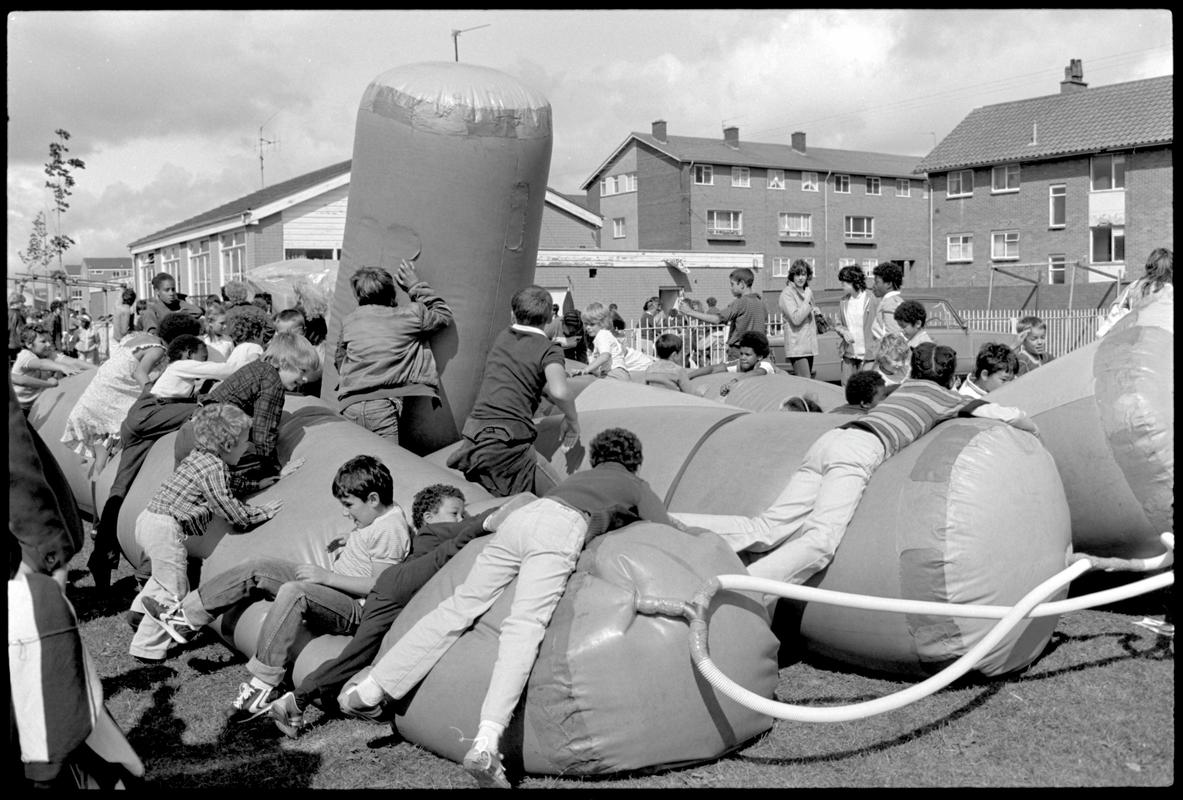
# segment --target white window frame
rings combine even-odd
[[[834,174],[834,193],[851,193],[851,185],[850,176],[846,174]]]
[[[991,261],[1018,261],[1020,257],[1019,251],[1020,239],[1020,232],[1016,229],[991,231]]]
[[[697,185],[713,185],[713,165],[707,164],[693,165],[693,182]]]
[[[967,197],[972,196],[974,188],[973,177],[973,170],[959,170],[948,173],[946,192],[946,198],[952,198]],[[957,178],[957,191],[953,191],[954,179],[955,175]],[[968,176],[968,190],[966,187],[966,176]]]
[[[1094,192],[1107,191],[1124,191],[1126,182],[1126,163],[1124,154],[1111,154],[1102,156],[1092,156],[1090,163],[1090,190]],[[1094,184],[1098,165],[1104,160],[1109,160],[1108,175],[1109,187],[1099,188]],[[1118,174],[1117,165],[1121,164],[1120,175],[1121,186],[1117,186]]]
[[[189,294],[196,298],[203,298],[207,295],[212,293],[213,281],[211,270],[211,264],[210,239],[208,238],[188,242],[188,253],[191,281],[191,290]]]
[[[810,191],[815,192],[819,191],[819,186],[818,173],[813,171],[802,171],[802,191]]]
[[[600,184],[602,197],[611,196],[623,193],[636,192],[636,173],[623,173],[616,175],[602,177]]]
[[[161,271],[166,272],[174,277],[179,286],[181,274],[180,247],[176,245],[161,248],[160,257]]]
[[[1065,254],[1050,254],[1048,257],[1048,281],[1049,285],[1062,285],[1066,283],[1066,278],[1067,258]]]
[[[1050,229],[1061,229],[1066,227],[1067,207],[1067,184],[1053,184],[1049,186],[1049,220],[1048,225]],[[1056,221],[1057,200],[1059,200],[1061,218],[1059,222]]]
[[[897,178],[895,193],[897,197],[911,197],[911,179]]]
[[[855,258],[849,258],[843,257],[838,259],[838,268],[839,270],[845,267],[852,266],[859,267],[859,260]]]
[[[612,218],[613,234],[613,239],[622,239],[626,237],[626,220],[624,217]]]
[[[770,190],[785,190],[785,170],[777,170],[769,169],[767,175],[767,188]]]
[[[879,263],[878,258],[866,258],[861,260],[859,265],[863,270],[869,274]]]
[[[707,209],[707,236],[743,236],[743,212],[738,210],[716,209]]]
[[[772,268],[771,277],[776,278],[787,278],[789,269],[794,257],[784,256],[772,256]]]
[[[232,280],[241,280],[245,277],[246,263],[246,232],[241,230],[221,234],[219,258],[223,285]]]
[[[973,234],[952,234],[946,236],[946,263],[971,263],[973,259]]]
[[[746,167],[732,166],[731,171],[731,186],[734,188],[750,188],[751,183],[750,178],[750,168]]]
[[[1020,164],[1007,164],[994,166],[991,172],[991,194],[1014,193],[1020,192]]]
[[[1125,226],[1099,226],[1090,229],[1090,262],[1096,264],[1125,264]],[[1095,239],[1098,232],[1108,230],[1109,248],[1111,256],[1116,256],[1118,239],[1121,243],[1121,258],[1114,257],[1106,261],[1099,261],[1096,256],[1095,247]]]
[[[844,237],[848,240],[870,240],[874,239],[874,217],[867,215],[848,215],[844,217]],[[855,225],[853,224],[855,220],[862,220],[866,223],[861,231],[855,230]]]
[[[778,234],[783,238],[812,239],[812,214],[789,212],[779,212],[778,217]]]
[[[880,196],[882,193],[881,178],[874,176],[866,176],[865,181],[867,195],[876,196]]]

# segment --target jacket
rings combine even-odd
[[[866,299],[861,321],[851,319],[848,312],[849,298],[843,297],[839,302],[839,324],[848,330],[853,329],[855,325],[861,324],[864,338],[864,351],[863,360],[874,360],[877,354],[877,343],[873,337],[872,330],[878,307],[878,299],[870,289],[864,291],[863,295]],[[839,341],[839,353],[842,358],[855,358],[853,343],[840,336]]]

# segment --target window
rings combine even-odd
[[[742,212],[725,210],[707,210],[707,235],[715,235],[738,236],[742,235]]]
[[[793,259],[790,257],[784,257],[774,256],[772,259],[772,277],[787,277],[790,265]]]
[[[1048,270],[1048,280],[1049,284],[1064,284],[1066,272],[1066,256],[1062,254],[1049,255]]]
[[[238,231],[233,233],[222,234],[220,240],[220,256],[222,277],[222,281],[241,280],[245,276],[246,254],[246,244],[245,231]]]
[[[818,191],[818,172],[802,172],[802,191]]]
[[[713,185],[713,169],[712,165],[696,165],[693,167],[694,175],[694,183],[701,185]]]
[[[1049,228],[1064,228],[1066,225],[1066,185],[1061,184],[1049,186]]]
[[[1092,263],[1121,263],[1125,262],[1124,253],[1124,226],[1099,226],[1091,230],[1092,248]]]
[[[971,196],[973,192],[973,170],[963,170],[948,173],[948,178],[947,197]]]
[[[284,249],[284,259],[300,259],[300,258],[312,260],[332,260],[336,258],[334,249],[328,248],[322,248],[318,249]]]
[[[896,197],[910,197],[910,179],[896,178]]]
[[[733,166],[731,173],[731,183],[732,187],[745,188],[750,187],[750,169],[746,167],[741,167]]]
[[[177,246],[172,246],[161,249],[161,270],[170,274],[176,279],[179,279],[181,273],[180,264],[180,248]]]
[[[201,298],[211,293],[210,256],[210,239],[205,239],[189,243],[189,262],[191,270],[192,281],[191,294],[195,297]]]
[[[636,173],[627,173],[618,175],[605,177],[600,181],[601,196],[608,196],[628,192],[632,192],[636,191]]]
[[[1091,174],[1093,191],[1101,191],[1125,188],[1125,157],[1122,155],[1094,156],[1092,162]]]
[[[972,234],[957,234],[947,236],[947,249],[946,262],[972,262],[973,258],[973,238]]]
[[[781,236],[791,238],[812,238],[812,220],[810,214],[788,213],[780,213],[778,229]]]
[[[866,190],[866,195],[881,195],[881,181],[879,177],[872,177],[868,176],[865,180]]]
[[[613,239],[619,239],[624,238],[626,234],[625,218],[612,218],[613,234]]]
[[[1018,164],[992,167],[992,193],[1017,192],[1020,188],[1020,169]]]
[[[861,239],[868,240],[873,238],[874,234],[873,218],[862,216],[845,216],[845,237],[848,239]]]
[[[860,265],[864,271],[870,273],[870,270],[877,266],[879,262],[877,258],[861,259]]]
[[[991,234],[992,243],[991,256],[993,260],[1019,260],[1019,231],[996,231]]]
[[[839,269],[849,266],[858,266],[858,259],[852,258],[838,258],[838,265]]]
[[[834,189],[835,193],[850,193],[850,175],[834,175]]]
[[[768,170],[768,190],[784,190],[785,174],[783,170]]]

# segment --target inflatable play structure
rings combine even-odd
[[[1121,472],[1135,497],[1149,497],[1147,483],[1173,491],[1173,461],[1132,464],[1136,452],[1161,452],[1158,376],[1173,357],[1173,335],[1157,315],[1129,321],[1098,344],[1110,364],[1127,366],[1145,352],[1147,379],[1095,378],[1090,415],[1081,413],[1082,401],[1049,403],[1036,412],[1045,440],[984,419],[948,421],[887,462],[875,473],[831,565],[800,588],[753,579],[719,536],[640,523],[598,538],[585,549],[548,630],[524,699],[503,743],[507,757],[534,774],[595,775],[684,764],[716,758],[766,730],[783,711],[774,699],[779,641],[770,628],[769,598],[784,597],[800,618],[793,643],[841,664],[904,675],[1003,674],[1028,666],[1046,648],[1065,600],[1065,569],[1084,540],[1072,504]],[[431,342],[441,374],[442,408],[408,403],[400,448],[343,419],[326,399],[288,396],[280,429],[280,460],[306,459],[300,470],[257,495],[256,502],[283,499],[281,514],[246,534],[233,533],[220,519],[187,546],[206,577],[251,557],[277,557],[329,566],[327,544],[349,528],[329,489],[336,468],[362,452],[382,459],[395,476],[395,500],[408,509],[414,492],[433,482],[461,487],[473,512],[500,501],[444,466],[478,387],[489,342],[509,320],[509,298],[531,280],[550,149],[550,109],[545,99],[502,74],[462,64],[414,64],[382,74],[367,88],[359,110],[345,248],[331,306],[329,351],[353,300],[347,279],[360,266],[409,260],[454,309],[456,324]],[[840,389],[785,374],[744,381],[719,400],[720,375],[699,379],[705,397],[607,379],[575,378],[583,442],[566,454],[558,447],[558,416],[540,417],[536,448],[561,476],[588,467],[586,445],[598,431],[617,426],[633,430],[644,444],[643,476],[673,512],[756,515],[779,494],[813,440],[850,417],[777,411],[785,397],[813,393],[825,411],[845,402]],[[466,749],[451,727],[472,733],[496,650],[496,630],[508,607],[509,592],[457,642],[419,687],[396,707],[396,729],[409,740],[457,761]],[[125,556],[142,571],[144,558],[134,540],[134,520],[172,468],[175,433],[159,439],[122,506],[117,532]],[[386,647],[461,581],[485,540],[474,540],[415,596],[386,638]],[[1094,525],[1090,545],[1122,551],[1130,529],[1168,531],[1143,503],[1113,503],[1106,526]],[[51,445],[90,375],[83,374],[42,393],[29,417]],[[100,509],[109,494],[118,456],[92,481],[73,452],[55,453],[82,505]],[[261,601],[220,619],[216,628],[229,644],[249,657],[269,602]],[[1109,442],[1112,472],[1067,469],[1074,443],[1054,433],[1063,416],[1080,447]],[[309,637],[292,670],[297,681],[344,648],[345,637]],[[1071,355],[1013,384],[1011,391],[1050,395],[1061,387],[1037,385]],[[1155,409],[1154,424],[1145,427],[1111,405]],[[1124,466],[1143,470],[1136,490]],[[336,383],[326,369],[326,393]]]

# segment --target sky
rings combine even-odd
[[[59,229],[76,241],[64,259],[129,256],[127,243],[267,186],[351,158],[358,103],[371,80],[402,64],[453,60],[456,37],[461,61],[501,70],[542,93],[552,106],[553,149],[548,186],[560,192],[581,194],[580,187],[630,132],[648,132],[653,120],[666,119],[669,134],[721,138],[723,127],[738,126],[741,140],[789,143],[792,131],[804,131],[810,146],[924,156],[975,107],[1057,93],[1070,59],[1081,59],[1086,83],[1097,86],[1173,74],[1172,13],[1161,9],[894,10],[890,9],[710,10],[450,10],[435,11],[137,11],[11,12],[7,18],[8,196],[7,271],[18,272],[36,213],[53,209],[43,170],[57,128],[70,132],[67,157],[84,160]]]

